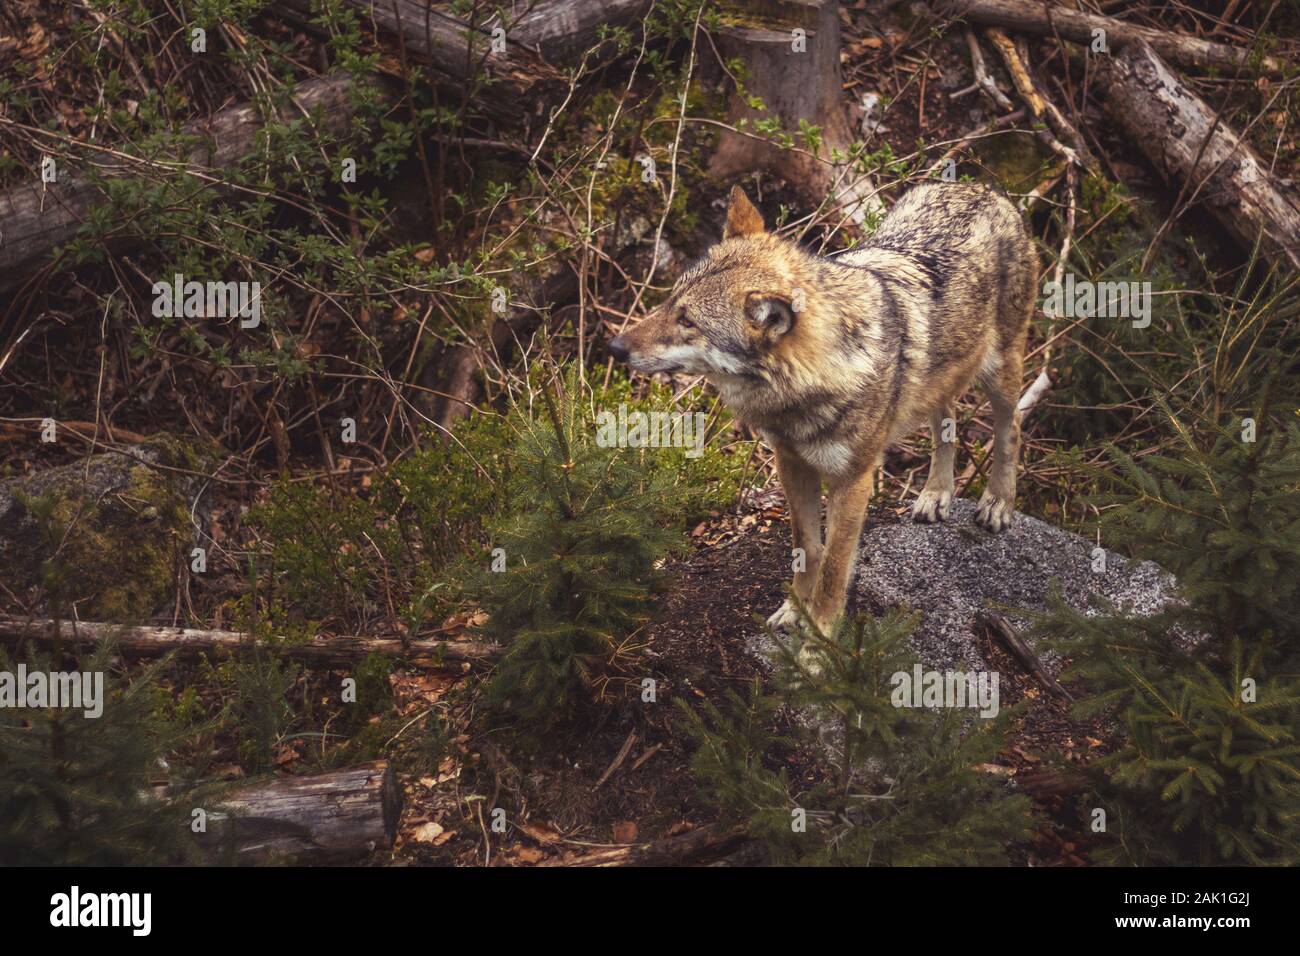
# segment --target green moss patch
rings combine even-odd
[[[192,537],[188,497],[191,482],[184,473],[167,469],[193,469],[195,456],[172,441],[162,440],[137,447],[131,454],[107,453],[0,484],[0,562],[6,586],[18,594],[34,594],[47,611],[69,614],[75,609],[81,618],[125,624],[145,619],[169,599],[178,567]]]

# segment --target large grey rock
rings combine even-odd
[[[1176,579],[1151,561],[1135,562],[1107,550],[1103,571],[1094,570],[1094,542],[1019,512],[1008,530],[993,536],[972,523],[976,504],[964,499],[953,500],[950,519],[935,526],[908,521],[871,528],[862,539],[859,567],[853,588],[859,607],[909,607],[922,613],[910,640],[925,667],[940,670],[983,661],[976,618],[981,609],[997,609],[1018,627],[1029,624],[1028,616],[1014,609],[1046,610],[1048,587],[1055,581],[1066,604],[1089,615],[1095,614],[1093,596],[1100,596],[1127,612],[1154,614],[1175,598]],[[1060,662],[1039,648],[1045,667],[1054,674]]]
[[[862,538],[859,564],[849,599],[850,609],[872,611],[907,607],[921,614],[909,641],[926,670],[975,669],[984,661],[982,628],[975,620],[982,609],[998,610],[1018,629],[1029,625],[1029,616],[1018,609],[1045,610],[1049,586],[1055,581],[1066,604],[1091,616],[1096,613],[1093,599],[1096,595],[1129,612],[1153,614],[1176,598],[1176,580],[1152,561],[1134,562],[1107,550],[1103,571],[1094,570],[1093,541],[1018,512],[1010,528],[995,536],[974,525],[975,503],[956,498],[948,521],[933,525],[915,523],[906,518],[896,523],[870,526]],[[1056,655],[1036,647],[1048,672],[1058,673],[1060,662]],[[768,655],[776,650],[765,633],[756,636],[752,649]]]

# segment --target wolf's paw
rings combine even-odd
[[[992,533],[999,533],[1007,529],[1010,525],[1015,512],[1014,501],[997,497],[986,491],[980,500],[975,518],[976,523]]]
[[[914,521],[924,523],[934,523],[946,521],[949,517],[953,495],[951,490],[937,490],[925,488],[919,494],[912,507],[912,517]]]
[[[776,612],[769,616],[766,624],[775,631],[791,634],[795,633],[800,626],[801,618],[797,608],[792,600],[787,599]]]

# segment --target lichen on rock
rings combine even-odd
[[[862,537],[859,563],[849,598],[850,610],[875,611],[903,607],[920,613],[909,641],[923,665],[934,670],[978,668],[984,660],[982,630],[977,620],[981,610],[999,610],[1019,629],[1029,625],[1033,613],[1047,610],[1047,594],[1055,587],[1067,605],[1089,616],[1099,613],[1094,599],[1100,598],[1124,612],[1152,615],[1178,599],[1176,579],[1151,561],[1132,561],[1110,551],[1097,552],[1092,541],[1019,512],[1006,532],[994,536],[974,525],[975,502],[954,498],[949,520],[935,525],[902,521],[870,525]],[[1036,647],[1046,669],[1056,676],[1061,664],[1058,654]],[[752,648],[769,656],[776,650],[766,634],[756,634]]]

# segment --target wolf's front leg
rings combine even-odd
[[[957,443],[955,434],[948,434],[946,424],[951,422],[955,428],[955,406],[945,405],[933,413],[930,418],[930,426],[933,449],[929,472],[926,483],[913,505],[912,516],[915,521],[926,523],[945,521],[949,517],[952,499],[955,491],[954,464]]]
[[[794,568],[792,591],[806,606],[810,603],[823,555],[821,508],[821,476],[809,465],[791,452],[776,447],[776,465],[790,513],[792,548],[802,553],[792,553],[792,564]],[[798,622],[799,613],[793,599],[787,599],[778,610],[769,617],[768,624],[775,629],[792,630]]]
[[[978,504],[976,523],[995,533],[1006,530],[1011,524],[1014,517],[1020,437],[1020,413],[1018,409],[1019,393],[1022,370],[1022,360],[1017,347],[1004,353],[997,382],[985,388],[993,410],[994,446],[987,487]]]
[[[830,635],[845,606],[847,588],[856,564],[860,536],[872,491],[879,453],[868,459],[872,463],[864,473],[830,484],[826,544],[817,581],[813,591],[810,611],[813,622],[826,636]]]

